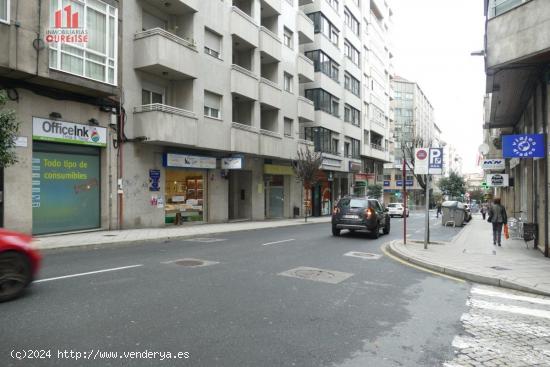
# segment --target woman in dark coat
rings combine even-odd
[[[488,222],[492,223],[493,233],[493,245],[501,246],[501,242],[502,232],[503,225],[507,223],[507,214],[505,208],[501,204],[500,198],[494,198],[493,204],[490,208],[488,212],[489,216],[488,217]]]

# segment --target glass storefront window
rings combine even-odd
[[[206,203],[205,196],[205,176],[203,172],[199,171],[192,171],[173,169],[166,169],[165,196],[166,196],[165,217],[165,222],[179,224],[187,222],[203,221]]]

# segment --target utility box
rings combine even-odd
[[[456,201],[446,201],[442,203],[442,225],[445,226],[450,225],[455,226],[463,226],[465,218],[465,211],[464,204],[460,202]]]

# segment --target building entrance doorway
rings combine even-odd
[[[251,199],[252,187],[252,172],[243,170],[231,170],[229,173],[229,202],[228,206],[229,214],[229,220],[242,220],[251,219],[252,215],[252,203]]]

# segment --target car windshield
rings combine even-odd
[[[340,200],[340,206],[343,208],[362,208],[368,206],[366,205],[367,201],[363,199],[347,198]]]
[[[397,208],[401,207],[401,204],[389,204],[388,207],[391,208]]]

